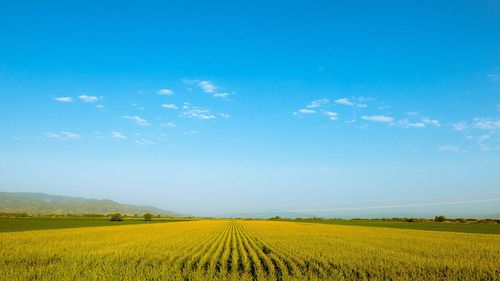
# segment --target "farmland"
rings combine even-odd
[[[136,218],[132,219],[127,219],[117,222],[112,222],[107,218],[61,218],[39,217],[31,217],[27,218],[0,218],[0,232],[27,231],[33,230],[52,229],[77,228],[82,227],[112,226],[125,225],[160,223],[163,222],[173,222],[182,221],[182,219],[155,219],[146,223],[143,219]]]
[[[0,280],[7,280],[90,280],[100,279],[113,280],[202,280],[211,279],[256,280],[279,279],[285,280],[324,279],[336,280],[369,279],[483,280],[498,280],[500,276],[500,235],[442,232],[324,224],[312,224],[272,221],[204,220],[197,221],[48,230],[0,233]]]
[[[448,222],[444,223],[428,222],[413,222],[395,221],[373,220],[347,220],[325,219],[298,219],[297,222],[311,223],[332,224],[344,225],[373,227],[396,228],[405,229],[424,230],[471,233],[479,233],[500,234],[500,224],[496,223],[480,223],[476,222],[468,223],[462,223]]]

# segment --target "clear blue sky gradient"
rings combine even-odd
[[[454,214],[500,214],[499,201],[476,201],[500,198],[500,1],[67,1],[4,1],[0,2],[0,176],[0,190],[40,192],[96,198],[108,198],[127,203],[148,204],[185,213],[210,215],[234,212],[284,210],[338,216],[353,214],[336,208],[378,207],[362,214],[396,213],[421,214],[426,211]],[[430,206],[387,207],[408,204],[435,204]]]

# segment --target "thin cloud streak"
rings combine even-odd
[[[375,206],[357,207],[345,207],[335,208],[313,209],[289,210],[281,210],[287,212],[327,212],[332,211],[355,210],[361,210],[378,209],[401,208],[416,207],[439,206],[444,205],[467,204],[479,203],[490,202],[495,202],[500,201],[500,198],[494,198],[490,199],[482,199],[474,200],[454,201],[445,202],[425,203],[406,204],[390,205]]]

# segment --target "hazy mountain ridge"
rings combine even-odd
[[[16,192],[0,192],[0,212],[25,212],[29,214],[99,214],[120,213],[129,215],[142,214],[147,212],[156,214],[174,216],[180,216],[176,213],[151,206],[142,206],[127,204],[123,204],[107,199],[89,199],[78,197],[63,196],[40,193]]]

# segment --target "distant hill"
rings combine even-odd
[[[51,195],[40,193],[8,192],[0,192],[0,212],[25,212],[29,214],[103,214],[118,213],[130,215],[138,214],[141,215],[147,212],[155,214],[174,216],[181,216],[178,214],[170,211],[166,211],[152,206],[141,206],[118,203],[114,201],[105,199],[89,199],[74,197]]]

